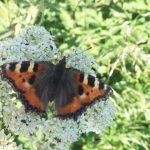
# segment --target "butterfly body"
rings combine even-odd
[[[49,101],[54,101],[57,113],[56,112],[57,116],[76,116],[76,114],[80,114],[87,106],[93,103],[96,99],[100,98],[104,98],[112,92],[111,88],[107,85],[102,82],[98,79],[91,75],[85,74],[85,73],[73,68],[66,68],[66,61],[65,56],[59,63],[55,65],[49,62],[31,62],[27,61],[18,63],[19,62],[14,62],[9,64],[5,64],[1,66],[1,73],[2,77],[8,81],[13,87],[19,95],[19,97],[28,110],[34,111],[38,111],[42,112],[46,110],[48,106]]]

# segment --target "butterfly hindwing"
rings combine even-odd
[[[94,102],[95,102],[96,99],[101,98],[106,98],[108,94],[110,94],[112,91],[110,87],[106,84],[105,84],[95,77],[90,75],[84,74],[84,73],[74,69],[68,69],[68,74],[71,74],[72,78],[69,82],[73,82],[74,88],[74,95],[72,95],[71,99],[66,99],[67,103],[64,104],[64,103],[58,108],[57,109],[57,115],[60,116],[70,115],[77,113],[75,112],[79,112],[80,113],[83,109],[84,111],[85,106],[89,105]],[[64,82],[67,84],[68,80],[67,78]],[[63,97],[61,97],[62,101],[64,101]],[[61,89],[62,91],[65,90],[66,92],[66,89]],[[69,86],[68,87],[69,89]]]
[[[13,87],[15,91],[19,94],[19,98],[21,99],[23,103],[26,107],[26,109],[36,110],[40,111],[44,111],[47,107],[47,105],[48,101],[44,101],[41,97],[37,95],[37,90],[35,84],[39,77],[45,72],[53,65],[47,62],[35,62],[23,61],[25,62],[17,63],[19,62],[14,62],[9,64],[5,64],[1,66],[2,77],[8,81]],[[40,84],[42,82],[41,80]]]

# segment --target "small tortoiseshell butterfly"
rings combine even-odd
[[[19,97],[27,110],[40,112],[44,112],[47,109],[49,101],[54,101],[57,113],[57,116],[66,117],[72,117],[80,115],[82,111],[86,108],[86,106],[93,103],[96,99],[101,98],[106,98],[112,91],[110,87],[102,82],[98,79],[91,75],[85,74],[85,73],[73,68],[66,68],[66,58],[64,57],[59,63],[55,65],[47,61],[35,62],[24,61],[20,63],[16,62],[5,64],[0,67],[2,79],[6,80],[12,85],[14,89],[19,95]]]

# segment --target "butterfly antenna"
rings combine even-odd
[[[86,49],[79,53],[77,53],[77,55],[80,54],[84,53],[84,52],[89,50],[93,47],[90,47]]]

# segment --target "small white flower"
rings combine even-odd
[[[88,55],[84,52],[78,48],[77,49],[70,51],[66,57],[67,59],[67,67],[72,67],[82,71],[88,74],[94,74],[93,70],[91,69],[93,64],[94,64],[95,60],[94,59],[92,56]]]
[[[23,145],[17,146],[12,135],[11,134],[7,134],[7,136],[4,132],[4,130],[0,130],[0,150],[22,150],[23,149],[22,146]]]
[[[24,106],[20,105],[18,106],[19,100],[13,96],[14,94],[10,85],[0,79],[0,116],[3,120],[5,127],[9,131],[15,135],[23,134],[27,138],[33,141],[37,145],[39,149],[62,149],[63,146],[64,150],[69,149],[69,146],[79,138],[82,133],[88,133],[92,131],[100,135],[106,127],[110,126],[113,121],[115,110],[113,105],[111,101],[102,101],[98,102],[92,106],[87,108],[87,110],[75,121],[72,119],[64,120],[57,118],[50,118],[48,119],[41,117],[35,113],[30,113],[25,112]],[[40,60],[49,61],[53,61],[58,62],[60,59],[60,53],[55,44],[53,40],[54,37],[46,31],[43,27],[38,27],[34,26],[29,28],[25,28],[19,36],[15,38],[6,41],[0,42],[0,64],[16,61],[31,60],[36,61]],[[94,58],[81,51],[78,47],[77,49],[68,53],[67,58],[67,67],[73,67],[78,69],[87,73],[94,74],[91,68],[94,62]],[[37,132],[41,134],[41,138],[37,137]]]

